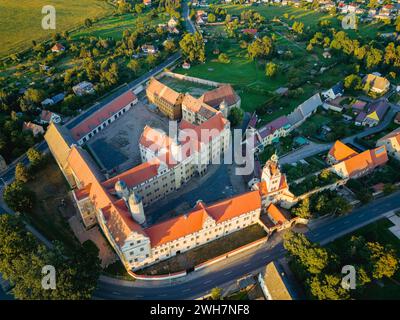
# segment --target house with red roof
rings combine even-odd
[[[84,120],[71,129],[71,133],[73,137],[79,145],[83,145],[85,143],[95,135],[112,123],[132,108],[138,101],[136,96],[130,89],[128,91],[111,101],[103,107],[92,114]]]
[[[56,43],[51,49],[51,50],[53,53],[57,53],[62,52],[66,50],[64,46],[62,44],[58,43]]]

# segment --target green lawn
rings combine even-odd
[[[62,0],[2,0],[0,3],[0,56],[4,56],[13,52],[21,50],[32,45],[31,40],[42,40],[48,38],[56,32],[60,32],[83,24],[85,18],[92,18],[102,16],[112,11],[112,6],[105,1],[93,0],[68,1]],[[50,5],[55,6],[56,12],[56,30],[46,30],[42,29],[41,22],[44,16],[41,12],[43,6]]]
[[[170,19],[161,15],[156,18],[151,18],[149,11],[140,15],[140,17],[136,14],[130,13],[126,14],[107,17],[96,22],[89,28],[84,28],[74,33],[72,36],[73,39],[78,39],[82,36],[85,37],[89,36],[93,36],[103,38],[114,38],[115,40],[119,40],[122,38],[122,34],[124,30],[128,29],[130,30],[135,29],[138,23],[142,23],[146,26],[151,25],[153,26],[161,23],[165,23]]]

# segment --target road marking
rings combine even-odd
[[[271,255],[265,255],[263,258],[265,259],[269,257]]]
[[[335,229],[335,227],[331,227],[330,229],[329,227],[329,231],[331,231]]]
[[[158,296],[162,297],[166,297],[168,295],[166,294],[161,294]]]
[[[211,280],[208,280],[203,283],[204,284],[206,284],[204,285],[208,284],[212,282]]]
[[[139,295],[135,295],[136,298],[143,298],[145,296]]]
[[[248,263],[243,266],[246,267],[250,266],[250,263]]]
[[[318,233],[314,233],[314,236],[318,236],[320,234]]]
[[[115,291],[111,293],[115,294],[113,295],[121,295],[121,293]]]
[[[188,292],[192,289],[189,288],[187,289],[182,290],[183,294],[185,292]]]
[[[359,214],[358,217],[363,217],[365,215],[363,214]]]
[[[224,275],[228,275],[232,273],[232,271],[228,271],[224,273]]]
[[[347,220],[343,222],[345,223],[343,224],[349,224],[351,222]]]

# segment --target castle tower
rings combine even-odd
[[[128,199],[129,195],[129,191],[126,184],[123,180],[119,180],[115,183],[115,187],[114,188],[117,195],[120,198]]]
[[[224,100],[220,103],[219,107],[219,111],[221,111],[221,112],[225,118],[228,118],[229,112],[227,104],[225,100]]]
[[[129,209],[131,213],[133,219],[140,224],[144,224],[146,221],[142,200],[140,196],[133,191],[132,191],[130,195],[129,196],[128,203]]]
[[[271,159],[267,161],[262,171],[262,176],[260,180],[265,181],[267,192],[270,193],[274,192],[279,190],[281,182],[282,176],[282,174],[280,170],[278,162],[279,158],[276,154],[272,155]]]

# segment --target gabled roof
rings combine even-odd
[[[149,94],[157,96],[171,104],[176,104],[178,99],[179,99],[182,94],[177,92],[154,78],[152,78],[146,90]]]
[[[390,83],[386,78],[373,74],[369,74],[364,78],[364,82],[370,84],[371,88],[382,90],[386,89],[387,86],[391,84]]]
[[[339,162],[347,159],[358,154],[359,153],[349,147],[345,144],[338,140],[337,140],[331,149],[330,148],[329,155],[331,156],[337,161]]]
[[[57,43],[50,49],[53,51],[61,51],[65,50],[65,47],[59,43]]]
[[[400,145],[400,128],[398,128],[394,130],[388,134],[378,140],[379,141],[388,140],[386,139],[391,139],[395,138],[398,142]]]
[[[219,106],[224,100],[228,106],[235,104],[238,100],[238,97],[230,84],[225,84],[213,90],[205,92],[200,98],[199,100],[215,108]]]
[[[268,214],[278,223],[276,224],[282,224],[286,222],[287,220],[283,213],[280,210],[277,206],[272,203],[271,203],[267,209]]]
[[[367,150],[348,159],[344,161],[348,176],[352,177],[356,175],[360,172],[365,170],[369,170],[381,165],[385,164],[388,160],[387,150],[386,152],[386,146],[382,146],[371,150]]]
[[[83,121],[76,126],[71,129],[71,133],[73,137],[77,140],[79,140],[87,134],[93,130],[102,123],[120,111],[136,99],[136,95],[130,90],[129,90],[123,94],[100,109],[91,115]]]
[[[146,234],[150,237],[152,247],[160,246],[161,245],[194,233],[200,231],[203,227],[204,222],[209,218],[213,219],[216,224],[226,221],[244,214],[261,208],[261,199],[258,191],[253,191],[236,196],[208,206],[200,202],[195,206],[194,210],[189,213],[154,225],[145,229]]]
[[[272,134],[277,130],[281,129],[283,127],[290,125],[290,123],[287,117],[286,116],[282,116],[278,118],[267,124],[258,130],[258,132],[262,139]]]
[[[291,295],[290,290],[286,284],[286,276],[281,273],[278,269],[276,262],[270,262],[265,268],[262,274],[264,282],[270,296],[269,298],[273,300],[293,300],[292,293]]]
[[[368,106],[367,116],[369,117],[378,118],[375,120],[382,120],[383,117],[388,110],[389,108],[389,103],[387,99],[385,98],[381,98],[381,99],[371,102]]]
[[[154,158],[149,161],[141,164],[130,169],[104,182],[103,186],[108,189],[113,190],[116,182],[120,180],[124,181],[128,187],[133,187],[138,185],[158,175],[158,169],[160,165],[160,159]]]
[[[305,117],[312,113],[313,112],[318,108],[318,106],[322,105],[322,101],[319,93],[316,94],[304,102],[300,105],[298,107],[300,110],[303,116]]]

